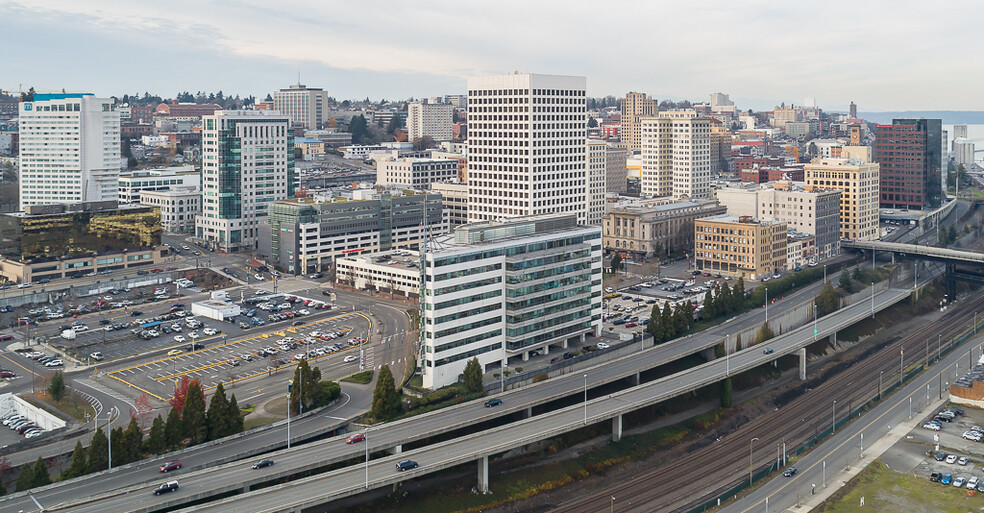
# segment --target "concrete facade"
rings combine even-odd
[[[867,163],[853,159],[814,159],[805,166],[806,186],[824,189],[837,189],[841,190],[840,203],[840,226],[841,238],[859,241],[879,239],[879,163]]]
[[[758,280],[785,269],[788,257],[787,248],[787,223],[771,220],[758,220],[745,216],[720,215],[696,220],[695,223],[695,268],[702,271],[718,273],[736,278],[740,277],[753,280]]]

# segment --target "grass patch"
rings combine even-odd
[[[367,384],[371,382],[373,375],[373,370],[366,370],[368,371],[361,372],[348,377],[343,378],[339,381],[346,382],[362,384]]]
[[[969,496],[966,489],[931,482],[927,476],[913,476],[892,471],[879,461],[875,461],[864,469],[826,502],[814,509],[811,513],[846,513],[859,511],[860,497],[865,497],[864,511],[883,513],[892,513],[903,511],[914,513],[932,512],[961,513],[980,510],[981,498]]]
[[[271,418],[267,417],[262,417],[260,418],[250,418],[244,420],[244,430],[248,430],[272,424],[282,419]]]
[[[36,398],[59,410],[53,413],[60,417],[69,416],[74,419],[84,422],[87,420],[84,414],[89,413],[90,418],[95,412],[92,406],[78,395],[71,391],[71,389],[67,389],[61,401],[55,401],[46,390],[40,390],[31,396],[22,396],[31,403],[49,412],[51,410],[39,401],[32,401],[31,399]],[[64,415],[59,414],[60,411]]]

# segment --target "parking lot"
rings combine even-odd
[[[977,438],[971,434],[975,429],[984,433],[984,411],[957,405],[965,414],[955,416],[950,422],[940,421],[941,430],[937,431],[924,427],[917,427],[911,434],[911,441],[927,448],[921,459],[916,465],[913,471],[916,475],[929,479],[936,473],[935,481],[949,474],[949,478],[940,480],[950,482],[944,484],[952,485],[959,480],[965,488],[968,482],[975,478],[975,482],[981,480],[979,491],[984,492],[984,443],[967,438]],[[939,435],[940,452],[936,452],[934,435]],[[920,426],[925,425],[927,418]]]
[[[699,307],[707,290],[722,279],[691,274],[688,279],[646,277],[648,281],[616,290],[612,289],[606,291],[603,307],[604,331],[611,333],[639,333],[644,331],[654,305],[663,310],[668,303],[672,309],[679,303],[689,301]],[[733,286],[733,281],[724,281]],[[700,315],[698,310],[696,317]]]
[[[219,335],[200,339],[206,347],[198,350],[175,349],[173,354],[109,373],[111,377],[162,400],[171,395],[175,382],[186,376],[199,379],[207,390],[213,388],[219,383],[235,383],[257,376],[270,374],[285,366],[292,366],[301,358],[308,359],[325,373],[329,370],[345,370],[344,376],[359,372],[359,349],[371,331],[369,319],[361,313],[344,313],[320,320],[314,319],[297,326],[285,326],[270,329],[242,338],[229,338]],[[365,368],[375,368],[372,347],[366,347]]]

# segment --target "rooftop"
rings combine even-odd
[[[786,224],[783,222],[777,221],[771,218],[765,219],[754,218],[750,216],[740,216],[729,214],[720,214],[722,215],[711,216],[698,219],[698,221],[705,222],[734,223],[753,225],[767,225]]]

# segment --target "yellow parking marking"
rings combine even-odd
[[[113,375],[109,374],[110,377],[119,381],[131,387],[141,391],[151,396],[156,398],[161,401],[168,401],[164,398],[145,389],[131,383],[123,379]]]
[[[194,368],[184,371],[174,373],[166,376],[155,378],[154,379],[159,382],[170,379],[176,378],[199,371],[204,370],[226,364],[229,360],[224,360],[219,362],[206,365]]]

